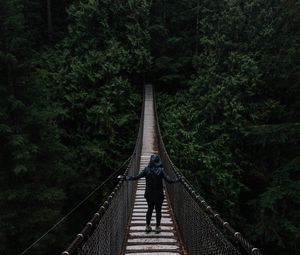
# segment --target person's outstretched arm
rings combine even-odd
[[[137,180],[143,177],[145,177],[146,173],[146,168],[136,176],[124,176],[124,178],[126,181]]]
[[[163,174],[163,178],[166,179],[164,180],[170,184],[178,182],[181,180],[181,176],[180,178],[173,179],[168,176],[165,172],[163,168],[162,172]]]

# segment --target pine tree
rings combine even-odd
[[[189,5],[183,6],[177,1],[173,2],[177,15],[170,15],[177,22],[176,26],[163,23],[166,30],[166,41],[174,35],[181,40],[189,33],[189,43],[178,44],[177,54],[184,57],[191,56],[188,62],[180,61],[176,55],[170,53],[166,62],[159,61],[158,74],[162,74],[161,82],[168,86],[170,91],[175,91],[184,84],[184,88],[169,96],[165,95],[159,100],[164,137],[172,157],[178,165],[190,175],[193,182],[210,202],[239,228],[251,240],[259,242],[261,247],[273,254],[297,254],[296,244],[300,234],[297,216],[299,212],[298,200],[295,195],[298,189],[299,179],[295,178],[298,166],[299,142],[299,100],[294,96],[299,94],[299,19],[296,13],[300,9],[294,0],[284,4],[280,1],[201,1],[191,1]],[[164,69],[182,77],[180,80],[163,80]],[[179,18],[182,13],[190,13],[187,19],[196,21],[197,32],[185,18]],[[180,70],[167,65],[179,62],[181,66]],[[195,45],[199,54],[191,54]],[[167,51],[171,48],[164,46],[160,52]],[[179,85],[171,86],[172,81]],[[173,31],[174,27],[183,29]],[[286,209],[292,213],[287,216]]]
[[[33,52],[30,32],[28,28],[24,14],[24,6],[22,1],[1,1],[1,22],[0,29],[3,36],[0,43],[1,69],[1,96],[0,100],[1,110],[0,138],[2,147],[0,156],[2,172],[0,182],[1,209],[0,214],[1,221],[0,228],[1,244],[0,253],[5,254],[15,254],[20,252],[35,239],[61,215],[61,210],[65,198],[65,194],[62,188],[62,177],[66,168],[63,164],[63,158],[59,155],[65,155],[66,148],[60,142],[59,131],[53,120],[53,116],[48,106],[48,102],[44,94],[45,88],[43,84],[36,80],[33,74],[34,70]],[[55,240],[49,235],[47,246]],[[42,245],[41,250],[46,247]]]

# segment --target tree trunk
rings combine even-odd
[[[195,55],[198,56],[199,50],[199,7],[200,9],[199,4],[199,0],[197,2],[197,9],[196,24],[196,44]]]
[[[53,36],[53,30],[52,17],[51,4],[51,0],[47,0],[47,24],[48,34],[49,40],[52,40]]]

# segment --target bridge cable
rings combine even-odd
[[[120,167],[116,170],[104,181],[95,189],[80,202],[71,210],[64,216],[55,224],[48,230],[39,238],[34,242],[19,255],[22,255],[24,254],[30,249],[42,239],[55,228],[69,216],[79,207],[86,201],[96,192],[111,179],[114,175],[118,173],[125,164],[130,160],[132,156],[130,156],[127,160],[122,163]]]

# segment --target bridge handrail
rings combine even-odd
[[[92,235],[99,224],[101,220],[107,212],[112,202],[116,197],[119,193],[120,189],[125,185],[129,186],[129,185],[133,186],[132,191],[137,184],[134,182],[127,183],[122,178],[117,184],[113,190],[98,210],[93,216],[86,224],[85,226],[66,249],[66,250],[61,253],[61,255],[69,255],[73,254],[77,251],[78,254],[85,253],[81,251],[81,249],[87,239]],[[129,175],[127,174],[134,175],[138,171],[140,163],[140,158],[142,146],[143,132],[144,106],[144,99],[143,102],[140,117],[139,129],[137,138],[133,154],[132,153],[131,159],[123,175]],[[133,201],[131,201],[131,205],[128,206],[130,211],[133,207]],[[127,218],[124,222],[127,222],[130,214],[128,211]],[[124,240],[119,240],[120,244],[119,245],[120,249],[122,246],[122,241]],[[134,192],[127,192],[132,194]]]
[[[234,240],[235,240],[237,244],[243,248],[242,252],[246,252],[252,255],[262,255],[261,251],[248,242],[242,235],[240,232],[238,232],[214,210],[212,208],[198,192],[194,188],[190,182],[186,178],[182,178],[181,182],[185,189],[190,195],[193,199],[202,209],[209,218],[214,220],[221,228],[223,233],[225,234],[229,233]],[[168,154],[165,146],[163,141],[158,119],[157,108],[156,96],[154,90],[154,109],[156,121],[155,120],[156,125],[156,129],[158,138],[158,144],[160,155],[162,159],[164,165],[170,166],[173,172],[177,177],[184,176],[180,170],[176,167],[170,158]]]

